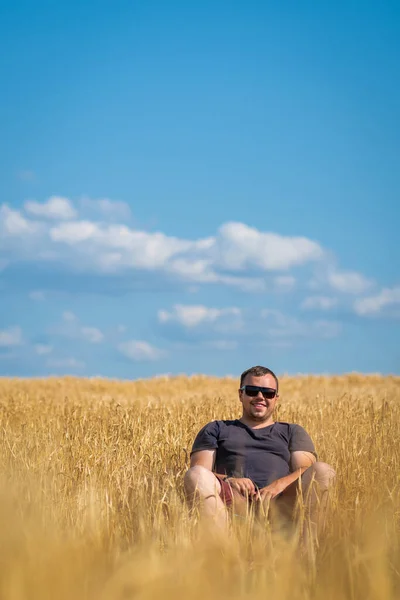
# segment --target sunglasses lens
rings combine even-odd
[[[260,391],[265,399],[272,399],[276,396],[276,391],[272,389],[268,388],[264,388],[255,386],[245,386],[245,393],[250,397],[256,397]]]
[[[256,397],[258,394],[259,390],[257,388],[249,387],[251,386],[246,386],[245,389],[246,394],[251,397]]]

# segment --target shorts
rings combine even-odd
[[[221,487],[220,497],[226,506],[230,507],[232,505],[233,501],[233,492],[231,487],[227,481],[218,478],[220,483]]]

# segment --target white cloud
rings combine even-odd
[[[74,339],[81,339],[93,344],[100,344],[104,339],[104,335],[101,330],[95,327],[91,326],[82,325],[79,321],[78,317],[71,311],[64,311],[62,314],[62,319],[63,323],[51,329],[51,333]]]
[[[79,360],[72,357],[72,358],[53,359],[49,359],[46,364],[49,368],[55,368],[65,370],[72,369],[72,371],[80,370],[85,367],[85,363]]]
[[[75,210],[67,199],[54,198],[43,204],[31,202],[26,203],[26,209],[43,218],[54,217],[56,221],[53,227],[44,221],[37,223],[29,221],[19,213],[3,206],[0,222],[10,235],[24,235],[24,243],[13,249],[11,259],[30,261],[50,260],[68,265],[74,270],[80,270],[118,273],[128,269],[160,270],[187,281],[202,283],[220,283],[254,290],[263,288],[263,281],[256,277],[237,276],[226,271],[243,271],[247,268],[260,271],[287,269],[293,266],[320,259],[323,254],[321,247],[315,242],[303,237],[287,237],[274,233],[264,233],[241,223],[227,223],[221,226],[216,237],[201,238],[196,240],[188,240],[166,235],[161,232],[146,232],[122,225],[78,219],[74,219]],[[26,252],[27,235],[32,228],[31,235],[39,226],[41,235],[31,239],[31,247],[35,241],[35,251]],[[114,205],[110,200],[98,201],[103,211],[111,211]]]
[[[51,353],[53,349],[51,345],[41,344],[37,344],[34,346],[36,354],[40,355],[40,356],[49,354]]]
[[[171,259],[180,253],[201,248],[201,241],[195,242],[168,236],[160,232],[150,233],[131,229],[124,225],[108,225],[100,224],[89,221],[75,221],[67,223],[61,223],[50,229],[49,234],[51,240],[57,244],[66,244],[73,247],[90,268],[113,273],[125,268],[151,270],[161,269],[175,271],[182,270],[182,265],[168,264]],[[197,269],[195,260],[193,267]]]
[[[134,361],[154,361],[159,359],[163,357],[165,353],[161,350],[153,346],[146,341],[138,340],[131,340],[129,341],[123,342],[118,345],[118,350],[125,356],[130,359]]]
[[[282,275],[280,276],[276,276],[273,281],[277,289],[283,291],[290,291],[294,288],[296,284],[296,280],[295,277],[288,275]]]
[[[127,205],[106,199],[81,201],[79,215],[68,198],[54,196],[44,203],[26,202],[25,207],[35,220],[3,204],[0,208],[0,249],[9,271],[14,264],[45,263],[54,269],[61,268],[72,273],[126,275],[139,271],[141,274],[155,272],[165,278],[196,284],[218,284],[252,292],[266,291],[269,273],[275,274],[272,283],[274,291],[289,291],[296,285],[296,278],[287,270],[309,264],[321,273],[324,284],[344,293],[362,293],[372,283],[358,272],[334,270],[328,252],[317,242],[302,236],[286,236],[273,232],[264,232],[240,222],[223,223],[214,236],[191,240],[167,235],[161,231],[149,232],[125,224],[129,209]],[[96,214],[96,219],[85,218],[82,212],[90,210]],[[120,219],[124,224],[118,224],[115,219]]]
[[[23,217],[19,211],[11,209],[6,205],[4,203],[0,208],[0,231],[4,237],[23,237],[27,235],[35,233],[37,231],[38,227],[37,223],[30,221]]]
[[[332,288],[343,293],[356,294],[362,293],[372,286],[373,282],[357,272],[351,271],[334,271],[328,274],[328,282]]]
[[[104,337],[103,333],[98,329],[94,327],[82,327],[80,331],[84,339],[91,343],[96,344],[100,343],[103,341]]]
[[[196,327],[202,323],[207,322],[214,322],[223,317],[240,317],[241,313],[240,309],[235,307],[221,308],[223,309],[213,308],[209,308],[203,305],[184,305],[176,304],[170,312],[163,310],[158,311],[158,318],[161,323],[172,321],[177,322],[188,328]]]
[[[21,328],[17,326],[12,327],[8,327],[7,329],[0,330],[0,347],[10,347],[17,346],[21,345],[23,341]]]
[[[209,282],[218,282],[221,278],[213,271],[211,260],[201,259],[197,260],[193,259],[179,258],[171,261],[167,271],[176,274],[189,281],[193,280],[193,281],[206,283]]]
[[[120,219],[125,220],[131,218],[131,209],[127,203],[120,201],[114,201],[106,198],[98,199],[92,199],[85,197],[83,197],[80,203],[81,208],[84,213],[90,213],[99,214],[107,220],[116,220]]]
[[[76,218],[77,212],[68,198],[57,196],[51,196],[46,202],[42,203],[34,201],[25,201],[24,207],[26,212],[35,216],[47,219],[58,220],[70,220]]]
[[[77,320],[77,318],[75,314],[70,311],[65,311],[62,313],[62,317],[63,321],[68,322],[73,322]]]
[[[266,320],[267,324],[266,329],[262,329],[271,335],[280,337],[283,336],[294,336],[303,335],[305,331],[304,323],[293,317],[286,315],[280,311],[275,309],[263,309],[261,312],[261,318]]]
[[[394,316],[400,316],[400,286],[392,288],[384,288],[376,295],[356,300],[354,304],[354,309],[357,314],[361,316],[367,316],[380,315],[383,313],[394,309]]]
[[[54,242],[62,242],[71,245],[91,240],[95,236],[100,234],[100,229],[98,224],[88,221],[71,221],[73,222],[62,223],[50,229],[49,233],[50,239]]]
[[[301,309],[311,310],[315,309],[320,310],[328,310],[332,308],[337,305],[337,299],[335,298],[324,296],[311,296],[306,298],[305,298],[301,305]]]
[[[307,321],[303,321],[274,309],[265,309],[261,311],[261,317],[266,320],[267,324],[264,330],[269,337],[276,338],[328,338],[335,337],[341,332],[341,326],[339,322],[325,320]]]
[[[216,261],[224,267],[233,271],[256,267],[264,271],[286,270],[293,266],[300,265],[310,261],[320,260],[325,255],[319,244],[304,237],[289,237],[270,232],[263,232],[239,222],[229,222],[222,225],[219,230],[219,236],[216,242]]]

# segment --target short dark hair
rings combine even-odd
[[[259,365],[250,368],[246,370],[241,374],[240,381],[240,387],[242,387],[244,381],[247,375],[252,375],[256,377],[260,377],[264,375],[271,375],[274,379],[276,383],[276,390],[278,394],[279,388],[279,384],[278,379],[274,372],[268,368]]]

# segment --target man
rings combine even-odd
[[[234,504],[235,513],[245,512],[249,502],[268,509],[270,504],[276,506],[282,514],[293,514],[299,487],[307,501],[308,513],[316,536],[317,508],[323,509],[326,501],[326,493],[335,475],[334,470],[327,464],[318,461],[313,442],[308,434],[300,425],[274,421],[273,414],[279,394],[279,380],[269,368],[256,366],[243,372],[240,380],[239,399],[242,405],[242,415],[240,419],[231,421],[214,421],[206,425],[197,435],[192,448],[190,467],[185,476],[184,483],[187,498],[191,501],[199,500],[202,514],[212,518],[216,524],[224,528],[228,525],[228,508]],[[316,485],[310,486],[314,480]]]

